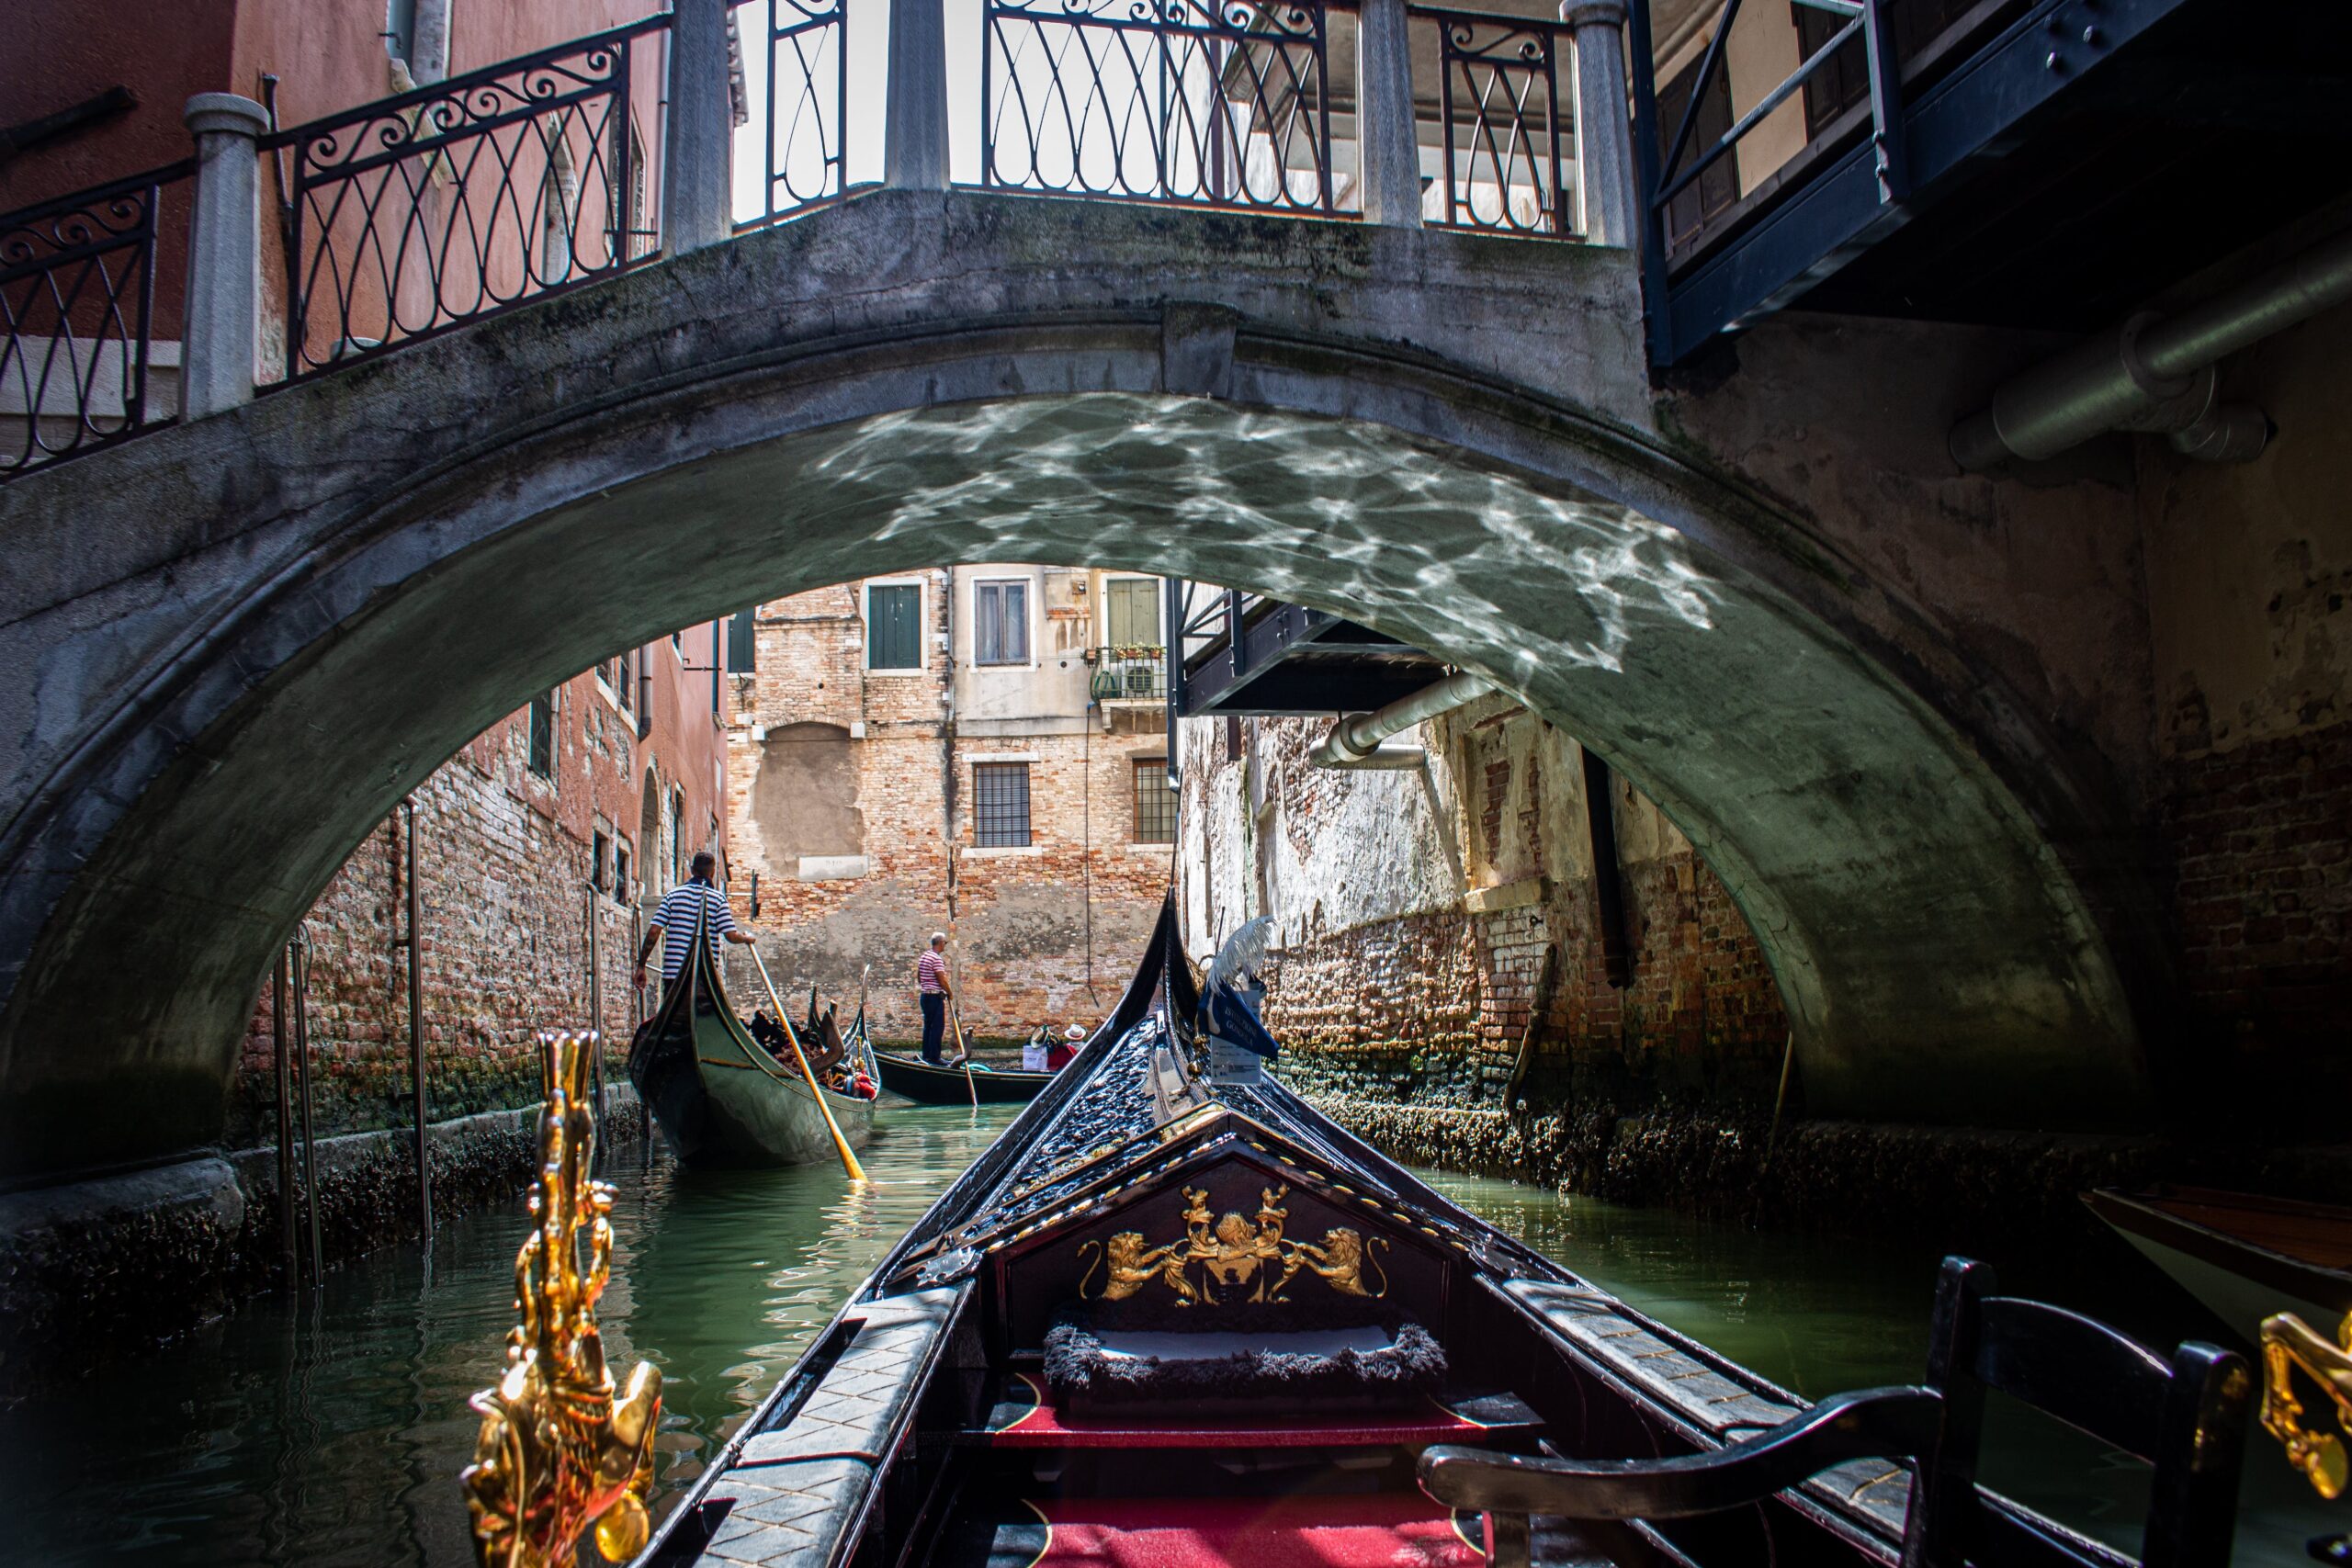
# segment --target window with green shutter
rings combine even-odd
[[[1159,630],[1159,580],[1144,578],[1114,578],[1106,582],[1105,628],[1106,645],[1113,648],[1157,647],[1162,644]]]
[[[922,666],[921,628],[922,592],[921,584],[872,584],[867,587],[867,667],[874,671],[920,670]]]

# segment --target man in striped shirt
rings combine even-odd
[[[922,1054],[923,1061],[939,1066],[946,1019],[946,1006],[953,994],[946,974],[944,953],[947,939],[944,932],[933,932],[928,949],[919,958],[917,971],[919,998],[923,1023]]]
[[[662,947],[662,976],[665,987],[679,978],[688,955],[695,924],[707,911],[707,931],[711,954],[716,960],[720,939],[749,945],[754,936],[736,929],[725,895],[714,886],[715,856],[703,851],[693,857],[690,880],[672,889],[662,899],[638,953],[634,985],[642,989],[647,984],[647,962],[657,942]],[[676,941],[665,940],[667,931],[676,931]]]

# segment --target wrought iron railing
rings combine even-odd
[[[641,57],[671,17],[665,13],[273,135],[263,145],[291,153],[286,178],[285,378],[288,382],[637,265],[655,254],[649,161],[637,100],[642,96],[650,122],[659,76]]]
[[[762,109],[765,159],[765,212],[751,223],[770,222],[841,199],[847,191],[847,52],[849,42],[845,0],[766,0],[738,12],[740,18],[762,17],[766,32],[766,71]]]
[[[185,232],[194,159],[0,217],[0,478],[116,441],[175,418],[178,400],[157,385],[153,321],[159,240]]]
[[[1104,647],[1091,650],[1088,658],[1093,671],[1090,680],[1090,694],[1099,701],[1164,700],[1168,693],[1168,660],[1163,647]]]
[[[1265,6],[1248,0],[984,0],[982,29],[981,177],[987,186],[1086,197],[1325,214],[1335,210],[1328,73],[1328,14],[1324,0],[1286,0]]]
[[[1566,235],[1575,232],[1577,209],[1566,154],[1572,117],[1572,43],[1569,28],[1541,19],[1414,6],[1408,12],[1417,31],[1433,35],[1440,70],[1438,124],[1442,130],[1443,209],[1438,221],[1450,226],[1526,234]]]

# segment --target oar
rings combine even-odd
[[[960,1006],[952,992],[949,998],[950,1020],[957,1039],[961,1063],[971,1107],[977,1110],[977,1093],[969,1060],[970,1045],[960,1021]]]
[[[754,962],[775,1011],[779,1024],[793,1052],[797,1063],[814,1097],[849,1177],[854,1182],[865,1183],[867,1179],[826,1102],[823,1089],[815,1077],[755,944],[751,944]]]

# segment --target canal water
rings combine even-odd
[[[525,1215],[519,1201],[448,1226],[430,1248],[393,1247],[334,1273],[315,1292],[268,1297],[160,1350],[123,1357],[88,1379],[0,1412],[0,1516],[10,1521],[0,1561],[28,1563],[312,1564],[464,1568],[472,1562],[456,1473],[470,1457],[477,1420],[465,1403],[499,1368]],[[601,1312],[609,1357],[621,1374],[641,1356],[662,1367],[665,1393],[659,1475],[667,1505],[894,1241],[1017,1109],[892,1108],[865,1162],[875,1184],[853,1195],[831,1168],[713,1176],[626,1152],[608,1173],[617,1190],[615,1278]],[[1652,1314],[1807,1396],[1918,1376],[1936,1259],[1930,1250],[1774,1235],[1656,1212],[1620,1209],[1505,1182],[1434,1177],[1459,1201]],[[2142,1469],[2016,1411],[1995,1412],[1987,1480],[2078,1527],[2128,1544],[2145,1490]],[[2192,1308],[2118,1245],[2113,1255],[2007,1261],[2005,1285],[2098,1311],[2153,1337],[2205,1332]],[[2301,1543],[2333,1517],[2297,1491],[2267,1440],[2251,1450],[2240,1563],[2304,1562]]]

